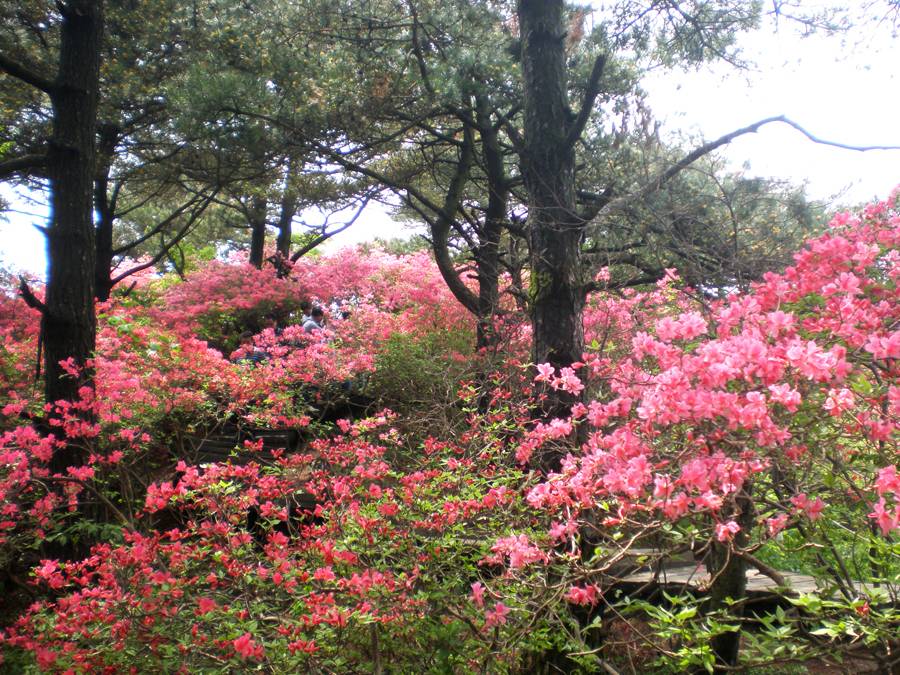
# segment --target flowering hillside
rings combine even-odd
[[[595,673],[630,649],[621,634],[641,635],[641,649],[674,671],[713,667],[715,653],[745,627],[742,664],[777,665],[845,652],[882,668],[895,667],[900,625],[900,475],[897,468],[900,413],[900,193],[889,200],[834,219],[827,233],[807,243],[787,270],[771,273],[746,293],[715,301],[682,285],[674,271],[652,288],[589,296],[584,319],[589,349],[571,368],[523,364],[523,327],[504,319],[512,350],[502,358],[473,352],[475,321],[453,299],[428,256],[354,251],[298,262],[287,279],[238,263],[212,262],[182,280],[154,279],[102,306],[95,389],[77,403],[46,407],[31,383],[39,323],[9,291],[0,299],[0,329],[3,333],[0,434],[0,555],[7,585],[23,602],[2,632],[3,659],[16,672],[528,672],[558,658],[570,668]],[[185,440],[227,425],[300,429],[300,450],[263,451],[261,442],[237,447],[229,461],[192,463],[178,454]],[[697,567],[696,593],[670,588],[666,603],[628,578],[687,558]],[[565,419],[538,420],[539,398],[553,388],[584,398]],[[370,414],[331,422],[321,411],[348,394],[366,398]],[[752,614],[745,610],[747,569],[769,578],[770,597]],[[307,333],[296,316],[304,299],[326,307],[325,329]],[[60,474],[51,468],[52,454],[62,446],[79,448],[84,462]],[[805,573],[817,583],[816,592],[791,593],[785,571]],[[87,542],[76,561],[51,557],[58,541]]]

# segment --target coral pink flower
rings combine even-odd
[[[716,525],[715,532],[717,540],[721,542],[730,541],[736,533],[741,530],[740,524],[732,520],[725,523],[719,523]]]
[[[506,624],[508,614],[510,613],[510,609],[501,602],[498,601],[492,610],[488,610],[485,615],[486,617],[484,627],[487,628]]]
[[[482,608],[484,604],[485,587],[479,582],[475,582],[471,584],[471,597],[472,601],[477,607]]]

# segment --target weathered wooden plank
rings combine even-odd
[[[751,594],[769,594],[773,593],[801,594],[814,593],[821,590],[814,577],[792,572],[780,572],[787,584],[787,588],[780,588],[771,578],[751,568],[747,573],[747,592]],[[659,571],[658,582],[661,586],[677,586],[686,587],[702,593],[706,590],[711,580],[711,576],[703,563],[691,563],[671,562],[663,565]],[[622,583],[632,585],[642,585],[650,583],[657,579],[655,571],[648,568],[627,575],[621,578]],[[868,589],[862,584],[855,584],[857,591],[865,593]]]

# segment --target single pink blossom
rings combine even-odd
[[[732,520],[725,523],[717,523],[715,530],[717,541],[723,542],[730,541],[736,533],[741,530],[740,524]]]
[[[494,626],[504,625],[507,621],[507,617],[511,610],[501,602],[499,600],[492,610],[488,610],[485,615],[486,617],[485,628],[490,628]]]
[[[262,658],[264,651],[261,645],[254,641],[251,634],[247,632],[232,641],[236,653],[245,659],[256,658]]]
[[[471,595],[472,601],[477,607],[482,608],[484,604],[485,587],[479,582],[475,582],[471,584]]]

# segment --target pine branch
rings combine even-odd
[[[46,78],[34,70],[17,61],[9,58],[0,52],[0,71],[5,73],[41,90],[51,96],[56,90],[56,86],[53,81]]]
[[[6,179],[15,174],[32,175],[42,175],[42,169],[46,167],[47,159],[46,155],[34,153],[12,158],[0,163],[0,180]]]
[[[20,276],[19,292],[24,302],[30,307],[37,310],[43,314],[47,313],[47,307],[33,292],[29,286],[27,281],[24,276]]]
[[[596,99],[600,92],[599,84],[604,71],[607,58],[606,54],[601,54],[596,59],[591,72],[579,112],[568,132],[565,142],[567,148],[572,148],[581,136],[592,111]]]
[[[370,198],[366,197],[362,201],[359,207],[348,221],[345,222],[330,231],[323,231],[311,241],[307,243],[290,256],[291,263],[296,263],[299,259],[332,237],[354,225],[368,204]]]

